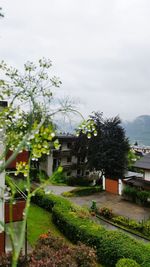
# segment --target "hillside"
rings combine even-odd
[[[135,143],[135,141],[137,141],[139,145],[145,145],[150,146],[150,115],[141,115],[131,122],[123,122],[123,127],[124,127],[126,131],[126,135],[128,136],[131,143]]]

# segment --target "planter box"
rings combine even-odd
[[[18,221],[22,221],[23,219],[23,212],[25,207],[26,201],[24,200],[16,200],[16,203],[12,205],[12,213],[13,215],[12,218],[13,216],[12,220],[13,222]],[[9,202],[5,202],[5,223],[9,223],[10,221],[10,204]]]

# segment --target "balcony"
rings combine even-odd
[[[65,149],[63,150],[54,150],[53,153],[53,157],[57,158],[68,157],[72,155],[72,150],[70,149]]]

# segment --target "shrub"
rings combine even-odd
[[[95,267],[97,266],[96,261],[97,260],[95,252],[92,248],[80,243],[76,246],[70,246],[66,244],[62,238],[56,237],[54,237],[49,231],[49,233],[41,235],[37,243],[35,248],[32,253],[28,255],[27,263],[25,257],[25,256],[20,255],[19,260],[17,267],[43,267],[51,266],[60,267],[69,267],[67,266],[76,267]],[[12,258],[12,254],[10,253],[0,256],[0,267],[11,267]]]
[[[92,248],[88,247],[85,245],[80,243],[76,246],[68,246],[64,241],[62,238],[54,237],[50,233],[46,234],[42,234],[35,248],[30,257],[29,266],[29,267],[44,266],[50,266],[69,267],[67,266],[76,267],[80,266],[87,267],[95,267],[96,265],[96,257],[95,252]]]
[[[116,267],[140,267],[140,265],[135,261],[131,259],[127,259],[123,258],[125,259],[121,259],[117,262]]]
[[[79,177],[68,177],[66,182],[67,182],[68,185],[73,186],[87,186],[91,185],[91,184],[93,181],[93,179],[88,176],[83,176]]]
[[[8,254],[4,254],[0,255],[0,267],[11,267],[12,265],[12,254],[10,253],[6,253]],[[21,254],[18,261],[17,267],[26,267],[25,258],[26,257]]]
[[[54,184],[60,184],[65,183],[66,185],[68,178],[64,172],[63,171],[59,171],[59,167],[58,170],[55,171],[50,178],[50,181]]]
[[[150,193],[150,192],[146,191],[137,191],[137,197],[141,202],[142,204],[146,204],[147,202],[148,197],[149,199]]]
[[[105,228],[91,221],[87,218],[78,216],[77,207],[67,200],[59,196],[56,196],[52,194],[46,195],[40,190],[36,195],[33,200],[42,207],[52,212],[53,219],[55,223],[64,235],[70,239],[71,241],[76,243],[80,241],[87,245],[97,248],[97,255],[100,262],[105,265],[110,267],[114,267],[117,262],[120,258],[129,258],[134,260],[138,262],[143,267],[150,267],[150,249],[143,244],[136,240],[131,238],[122,232],[106,230]]]
[[[136,202],[134,201],[136,201],[137,193],[137,189],[135,187],[127,186],[123,189],[123,195],[126,196],[130,197],[132,201]]]
[[[128,197],[134,202],[140,203],[139,202],[144,205],[147,204],[148,204],[148,199],[150,196],[150,192],[145,190],[142,190],[142,191],[135,188],[136,187],[126,186],[123,190],[123,196]]]
[[[113,215],[112,210],[112,209],[105,207],[100,208],[97,212],[98,214],[106,218],[107,219],[111,219]]]
[[[81,196],[85,196],[100,192],[102,191],[102,188],[99,186],[92,186],[90,187],[76,188],[72,190],[69,192],[64,192],[62,195],[66,197],[70,197]]]
[[[127,218],[123,216],[114,216],[112,219],[113,222],[126,227],[129,229],[131,229],[139,232],[140,233],[141,233],[150,238],[150,220],[139,222],[136,221],[132,219]]]

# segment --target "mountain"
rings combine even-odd
[[[125,129],[127,137],[129,137],[130,143],[132,144],[136,142],[137,141],[139,146],[140,145],[150,146],[150,115],[142,115],[138,117],[131,122],[123,122],[123,126]]]

